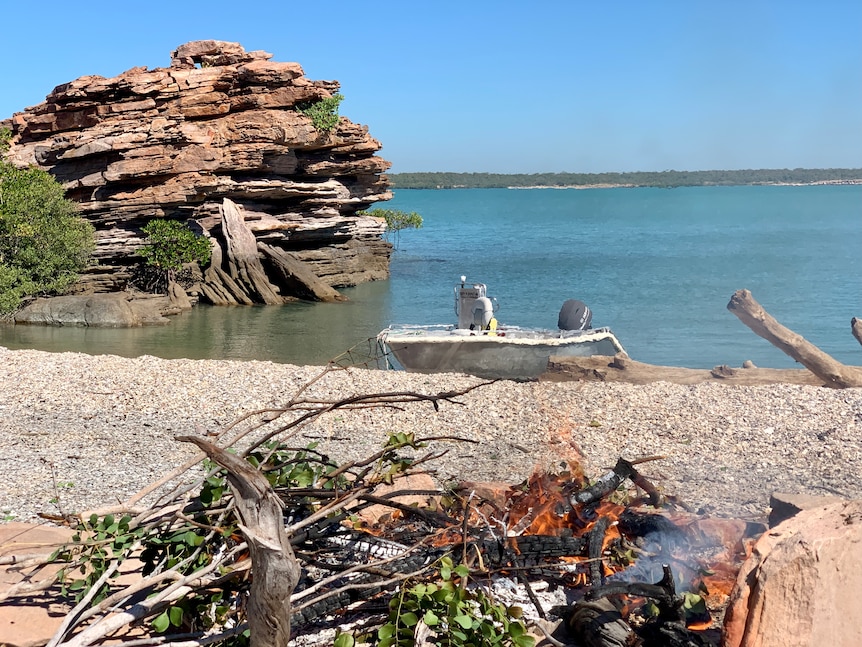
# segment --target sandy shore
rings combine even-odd
[[[520,482],[535,469],[557,469],[564,461],[581,460],[588,475],[598,476],[621,456],[629,459],[660,454],[666,458],[644,465],[642,471],[665,491],[708,513],[762,520],[773,490],[862,498],[862,389],[834,390],[805,385],[733,386],[721,384],[678,385],[666,383],[642,385],[565,382],[516,383],[504,381],[481,387],[435,409],[427,402],[399,408],[333,412],[298,430],[291,442],[300,447],[315,440],[337,461],[367,456],[380,447],[391,431],[414,431],[418,436],[447,435],[472,439],[475,443],[447,443],[448,453],[435,464],[441,485],[464,479]],[[215,433],[240,416],[259,409],[281,406],[321,372],[321,368],[258,362],[170,360],[0,349],[0,459],[5,479],[0,491],[0,518],[31,522],[39,513],[76,512],[122,500],[195,454],[190,446],[174,440],[178,434]],[[434,394],[481,383],[478,379],[460,375],[426,375],[351,369],[333,372],[309,386],[304,397],[336,399],[356,394],[398,391]]]

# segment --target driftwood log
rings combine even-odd
[[[782,325],[765,311],[761,305],[753,298],[750,291],[742,289],[733,294],[727,308],[755,333],[768,341],[808,369],[824,382],[826,386],[837,388],[862,387],[862,370],[844,365],[825,353],[796,333]]]
[[[622,382],[636,384],[647,384],[659,381],[663,381],[680,384],[695,384],[707,382],[722,382],[730,384],[747,386],[780,383],[822,385],[823,381],[806,369],[735,368],[721,366],[710,369],[696,369],[677,367],[659,366],[635,361],[625,357],[595,356],[585,357],[551,356],[547,372],[541,376],[541,380],[556,381],[582,380],[589,381]]]
[[[642,384],[664,381],[680,384],[694,384],[719,381],[724,383],[745,386],[781,383],[813,385],[826,385],[835,388],[862,387],[862,368],[842,364],[772,318],[752,297],[748,290],[738,290],[731,299],[728,309],[757,334],[771,342],[806,368],[802,369],[782,369],[758,368],[746,362],[741,369],[724,365],[708,370],[653,365],[632,360],[627,355],[579,357],[551,356],[545,373],[540,377],[544,380],[570,380],[619,382]],[[852,333],[862,344],[862,320],[854,317],[851,322]]]
[[[266,477],[247,461],[197,436],[180,436],[177,440],[196,444],[211,460],[228,471],[228,481],[233,492],[241,523],[240,528],[247,540],[253,568],[253,576],[247,609],[251,647],[287,647],[290,639],[291,595],[299,580],[300,567],[295,557],[285,528],[281,501],[273,491]]]

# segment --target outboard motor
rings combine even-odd
[[[558,328],[561,330],[586,330],[591,327],[592,315],[590,308],[580,300],[571,299],[564,302],[560,311],[558,321]]]
[[[495,300],[486,296],[486,285],[481,283],[467,284],[466,277],[462,275],[460,286],[455,286],[455,312],[458,319],[457,327],[461,329],[480,330],[487,328],[493,316],[496,306]]]
[[[471,328],[477,330],[483,330],[487,328],[493,316],[493,304],[489,298],[484,296],[474,300],[472,307],[473,322]]]

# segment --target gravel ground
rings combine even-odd
[[[317,439],[333,459],[361,458],[378,450],[390,431],[415,431],[419,436],[448,435],[472,439],[476,443],[447,443],[448,453],[435,463],[439,482],[448,483],[464,479],[520,482],[536,468],[556,469],[562,461],[580,459],[588,476],[598,476],[622,456],[628,459],[661,454],[665,459],[641,465],[641,471],[667,493],[711,514],[761,520],[768,511],[769,494],[778,491],[862,498],[862,389],[839,390],[787,384],[747,387],[711,383],[692,386],[658,383],[647,385],[503,381],[481,387],[436,409],[427,401],[393,409],[336,410],[299,429],[293,442],[300,446]],[[0,458],[5,481],[0,491],[0,520],[34,521],[39,513],[77,512],[121,501],[194,455],[192,446],[175,441],[176,434],[215,433],[243,414],[284,404],[320,372],[321,368],[254,362],[171,360],[0,349]],[[478,379],[461,375],[422,375],[388,371],[352,369],[330,372],[303,392],[306,398],[338,399],[357,394],[398,391],[434,394],[481,383]]]

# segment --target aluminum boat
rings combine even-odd
[[[389,366],[413,372],[430,373],[448,372],[469,374],[492,379],[534,379],[546,371],[550,356],[572,356],[613,355],[626,352],[610,328],[591,328],[592,313],[584,303],[573,299],[565,302],[560,310],[557,330],[531,329],[499,325],[495,316],[497,308],[496,300],[488,297],[486,284],[468,283],[462,275],[460,284],[454,287],[456,324],[398,326],[385,329],[378,334],[377,339]]]

